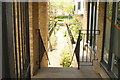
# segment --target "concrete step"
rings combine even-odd
[[[39,70],[38,71],[35,76],[32,77],[35,78],[100,78],[100,76],[93,71],[92,66],[81,66],[79,70],[76,68],[69,68],[55,67],[44,67]]]

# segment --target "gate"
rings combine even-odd
[[[15,73],[17,77],[18,80],[19,78],[22,79],[30,78],[30,55],[29,40],[29,22],[28,7],[28,3],[26,2],[13,2],[12,5],[12,14],[13,30],[13,43],[14,53],[15,69]]]

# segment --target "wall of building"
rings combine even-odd
[[[31,68],[32,76],[39,68],[39,63],[38,65],[39,61],[39,42],[37,41],[39,41],[38,37],[39,39],[37,31],[38,27],[38,3],[34,2],[33,3],[29,3],[29,25],[30,29],[29,27],[30,31],[30,56],[31,60],[30,58],[31,62]]]
[[[81,20],[83,29],[87,29],[87,20],[88,8],[88,2],[85,2],[84,5],[84,13],[81,17]]]
[[[83,2],[83,0],[81,2],[81,10],[78,10],[78,1],[80,0],[75,0],[74,4],[75,2],[74,6],[75,4],[75,9],[74,14],[78,16],[79,16],[79,18],[82,24],[82,28],[85,29],[87,29],[87,16],[88,6],[88,2]]]
[[[39,2],[38,4],[39,10],[38,14],[39,12],[39,17],[38,15],[39,19],[38,21],[39,23],[38,22],[39,25],[39,26],[42,38],[44,45],[48,53],[48,50],[48,3],[46,2]],[[46,55],[47,53],[43,53],[45,54],[44,55],[43,59],[41,63],[41,67],[47,67],[48,65],[47,60],[47,56]]]
[[[100,30],[100,35],[97,36],[97,44],[96,42],[97,49],[96,53],[97,55],[96,56],[98,60],[94,60],[93,63],[93,69],[97,72],[95,73],[99,73],[100,74],[102,78],[109,78],[109,77],[103,68],[102,66],[101,68],[100,62],[101,64],[102,53],[102,49],[103,35],[104,23],[104,19],[105,11],[104,13],[105,9],[104,11],[105,7],[105,3],[104,2],[100,2],[99,5],[98,18],[98,30]]]
[[[97,36],[97,52],[96,50],[97,54],[97,58],[99,61],[100,62],[101,61],[102,53],[102,44],[103,36],[104,22],[104,13],[105,15],[104,11],[105,7],[105,3],[101,2],[99,3],[99,7],[98,20],[98,30],[100,30],[100,35]]]
[[[29,23],[30,31],[29,29],[30,33],[30,53],[31,69],[31,74],[34,75],[35,73],[39,68],[39,55],[40,57],[39,53],[40,55],[39,46],[40,48],[39,41],[39,36],[37,30],[38,29],[40,29],[40,31],[42,38],[43,41],[46,49],[47,51],[48,43],[48,22],[47,7],[47,2],[30,2],[29,5]],[[47,58],[45,53],[44,56],[40,65],[42,67],[46,67],[48,66],[47,62]]]
[[[84,0],[74,0],[74,5],[76,6],[75,9],[74,13],[77,14],[84,14]],[[81,10],[79,9],[78,8],[78,2],[80,2],[80,6]]]
[[[78,14],[79,17],[82,25],[82,29],[87,29],[87,19],[88,7],[88,2],[84,2],[83,14]]]

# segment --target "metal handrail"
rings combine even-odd
[[[42,54],[39,55],[39,67],[40,69],[40,64],[44,55],[44,52],[46,54],[48,62],[49,62],[49,66],[50,65],[50,61],[45,47],[40,33],[40,29],[37,29],[37,32],[39,36],[39,40],[41,47],[40,47]]]
[[[76,57],[78,65],[78,70],[80,67],[79,68],[80,62],[80,60],[79,62],[80,58],[79,56],[80,50],[80,44],[81,38],[80,40],[81,34],[81,30],[79,30],[79,36],[78,37],[76,46],[72,57],[70,65],[71,65],[74,57],[74,53],[76,56]]]
[[[69,37],[70,35],[70,39],[73,45],[74,43],[75,45],[75,41],[71,31],[69,27],[68,28],[68,24],[66,24],[66,26],[68,31]]]
[[[57,23],[57,20],[54,25],[49,31],[49,38],[51,36],[52,32],[53,32],[55,27],[56,27]]]
[[[90,34],[85,33],[86,31],[89,31],[89,30],[85,30],[83,29],[83,30],[79,30],[79,35],[77,40],[77,43],[71,60],[70,66],[72,63],[75,54],[76,55],[77,63],[78,63],[78,70],[80,65],[80,62],[84,62],[85,60],[84,59],[85,59],[84,56],[85,54],[84,54],[84,49],[85,49],[85,47],[87,47],[87,55],[88,55],[88,45],[89,43],[87,43],[85,44],[85,35],[90,35]],[[80,60],[80,46],[81,45],[80,42],[81,40],[83,40],[83,53],[81,57],[82,61]],[[100,35],[100,30],[93,30],[96,31],[93,35]],[[90,63],[92,61],[92,52],[90,52]],[[87,60],[88,59],[88,56],[86,56],[86,63],[88,60]],[[95,59],[95,53],[93,59]],[[81,35],[83,39],[81,39]],[[85,31],[85,32],[84,32]]]

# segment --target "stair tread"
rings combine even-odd
[[[94,72],[91,66],[83,66],[85,67],[81,66],[79,70],[76,68],[72,68],[68,67],[70,68],[55,67],[43,67],[39,70],[38,71],[35,76],[32,77],[35,78],[100,78],[99,75]]]

